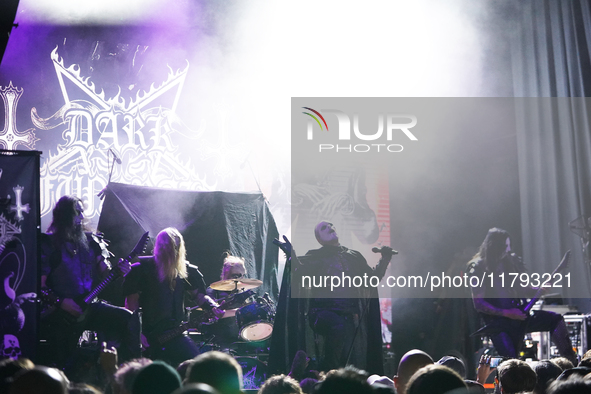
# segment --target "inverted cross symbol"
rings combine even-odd
[[[24,189],[24,187],[16,185],[13,189],[16,199],[16,205],[11,205],[10,210],[17,213],[16,217],[19,222],[25,219],[21,212],[30,213],[30,208],[29,203],[22,205],[22,192]]]
[[[34,129],[29,129],[23,132],[18,131],[16,125],[16,110],[18,101],[24,90],[22,89],[15,88],[10,81],[9,86],[4,88],[0,87],[0,99],[4,102],[5,122],[4,129],[0,131],[0,148],[10,150],[15,150],[20,144],[30,149],[34,149],[35,143],[39,139],[35,137]]]

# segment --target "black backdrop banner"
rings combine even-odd
[[[40,151],[9,151],[1,150],[0,155],[0,205],[0,336],[1,358],[7,357],[11,358],[26,357],[35,360],[37,339],[37,313],[35,301],[37,289],[38,229],[40,223],[39,206],[39,175]]]
[[[278,248],[271,242],[279,235],[276,226],[265,199],[261,193],[240,193],[183,191],[110,183],[107,188],[106,195],[99,221],[98,228],[110,242],[110,250],[118,257],[126,256],[144,231],[149,231],[152,243],[146,251],[151,254],[155,237],[165,227],[176,227],[183,235],[186,244],[188,261],[198,266],[204,276],[207,285],[220,279],[224,250],[245,259],[247,277],[263,280],[263,285],[255,290],[261,295],[267,292],[275,300],[278,293],[277,274]]]

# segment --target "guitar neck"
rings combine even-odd
[[[192,323],[186,322],[185,322],[181,324],[181,325],[162,334],[157,337],[157,342],[161,345],[162,345],[174,338],[180,335],[185,331],[190,328],[191,324]]]
[[[535,304],[540,298],[542,294],[542,288],[540,288],[536,293],[533,298],[531,298],[530,302],[523,308],[524,313],[528,314]]]
[[[118,276],[118,272],[114,271],[116,270],[111,270],[111,271],[104,280],[91,291],[83,300],[84,304],[90,304],[96,298],[97,298],[100,293]]]
[[[552,273],[550,277],[553,278],[556,273],[560,272],[567,267],[570,259],[570,250],[565,253],[565,254],[562,260]],[[531,299],[524,309],[525,314],[529,314],[529,312],[540,298],[543,293],[543,287],[541,286],[537,291],[535,295]]]

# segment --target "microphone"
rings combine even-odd
[[[398,253],[398,251],[394,250],[391,248],[387,246],[383,246],[379,248],[375,247],[372,248],[372,252],[377,253],[383,253],[381,252],[386,251],[389,249],[391,250],[393,255],[399,254]]]
[[[109,148],[109,150],[113,155],[115,160],[118,164],[122,164],[122,161],[112,148]]]

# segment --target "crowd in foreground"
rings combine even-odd
[[[538,394],[591,394],[591,350],[587,352],[576,366],[564,357],[530,363],[515,359],[504,360],[497,368],[490,367],[490,357],[482,355],[475,380],[466,379],[466,367],[460,359],[449,355],[435,362],[426,352],[412,349],[401,358],[396,375],[391,378],[387,376],[370,375],[352,366],[325,372],[309,370],[308,365],[309,358],[302,352],[297,353],[289,373],[269,377],[259,390],[258,394],[301,394],[305,393],[330,394],[385,394],[389,393],[406,394],[435,394],[486,393],[485,384],[494,379],[494,392],[505,394],[529,393]],[[35,364],[27,358],[0,360],[0,393],[17,394],[244,394],[241,366],[228,354],[215,351],[207,352],[174,367],[162,361],[155,361],[145,358],[136,359],[117,365],[117,353],[112,349],[103,348],[98,359],[102,378],[92,383],[69,380],[61,370]]]

